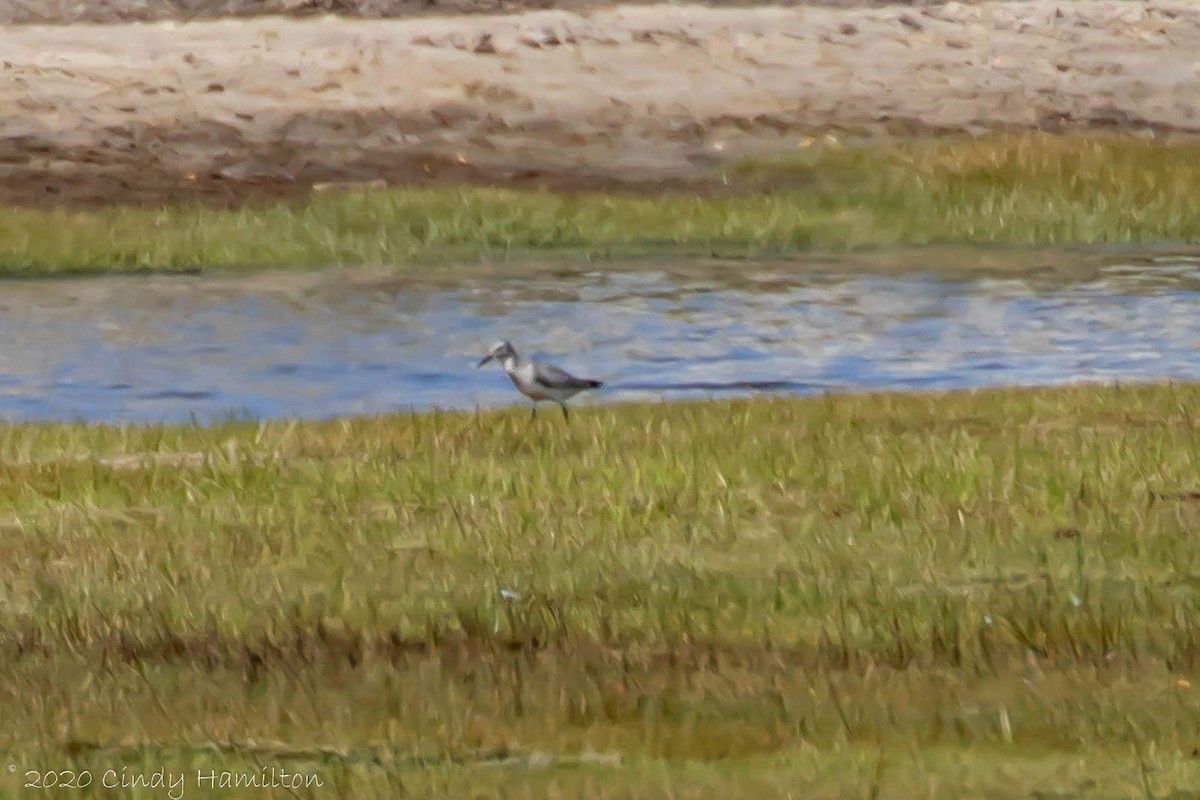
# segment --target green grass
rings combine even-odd
[[[271,765],[321,777],[326,786],[299,796],[416,797],[1186,797],[1200,791],[1200,493],[1200,385],[722,402],[581,409],[571,420],[513,412],[420,415],[340,422],[127,429],[59,425],[0,428],[0,708],[11,775],[0,774],[0,793],[14,793],[25,769],[149,772],[155,769],[252,771]]]
[[[1129,137],[1014,134],[972,139],[930,139],[849,148],[813,144],[789,158],[731,166],[722,178],[730,188],[706,197],[677,194],[649,197],[462,188],[401,189],[359,194],[319,195],[306,202],[234,210],[109,208],[100,210],[0,209],[0,274],[30,275],[137,270],[166,271],[378,264],[399,268],[542,253],[600,257],[645,252],[679,251],[743,255],[939,243],[1045,244],[1190,241],[1200,236],[1200,143],[1155,141]]]

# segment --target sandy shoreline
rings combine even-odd
[[[563,183],[583,186],[702,179],[725,157],[760,150],[792,149],[807,136],[833,131],[843,136],[988,130],[998,128],[1093,128],[1200,133],[1200,6],[1182,2],[1129,3],[1123,0],[1023,1],[909,8],[626,6],[584,13],[556,10],[509,15],[380,20],[338,18],[223,20],[187,23],[0,27],[0,201],[12,203],[150,201],[201,195],[235,201],[247,193],[292,194],[318,182],[378,179],[392,183],[444,180]]]
[[[188,21],[235,17],[283,16],[297,18],[331,13],[344,17],[374,19],[516,13],[527,11],[553,9],[582,12],[612,6],[611,0],[85,0],[0,0],[0,25],[19,24],[53,24],[173,21]],[[849,8],[881,7],[905,0],[700,0],[703,4],[723,8],[770,5],[786,6]],[[653,4],[662,0],[625,0],[631,4]],[[941,4],[953,0],[922,0],[921,5]],[[989,0],[964,0],[969,3]]]

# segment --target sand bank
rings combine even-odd
[[[317,183],[344,181],[546,181],[580,185],[682,182],[708,177],[721,161],[744,153],[794,148],[825,132],[843,137],[1016,128],[1111,128],[1188,133],[1200,130],[1200,5],[1182,2],[1131,3],[1123,0],[1025,1],[908,7],[736,7],[637,5],[590,11],[548,10],[506,15],[373,20],[331,17],[0,27],[0,202],[157,200],[199,194],[235,201],[247,193],[293,193]]]

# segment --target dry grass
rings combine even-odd
[[[1200,788],[1200,626],[1197,621],[1200,430],[1194,418],[1200,387],[1167,386],[606,407],[532,425],[524,413],[442,414],[315,424],[129,429],[53,425],[0,429],[0,496],[9,512],[0,525],[0,696],[9,760],[23,769],[169,770],[282,768],[322,777],[325,792],[348,796],[755,796],[862,797],[1166,797]]]

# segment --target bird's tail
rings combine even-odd
[[[597,380],[587,380],[586,382],[589,388],[595,389],[603,386],[605,382]]]

